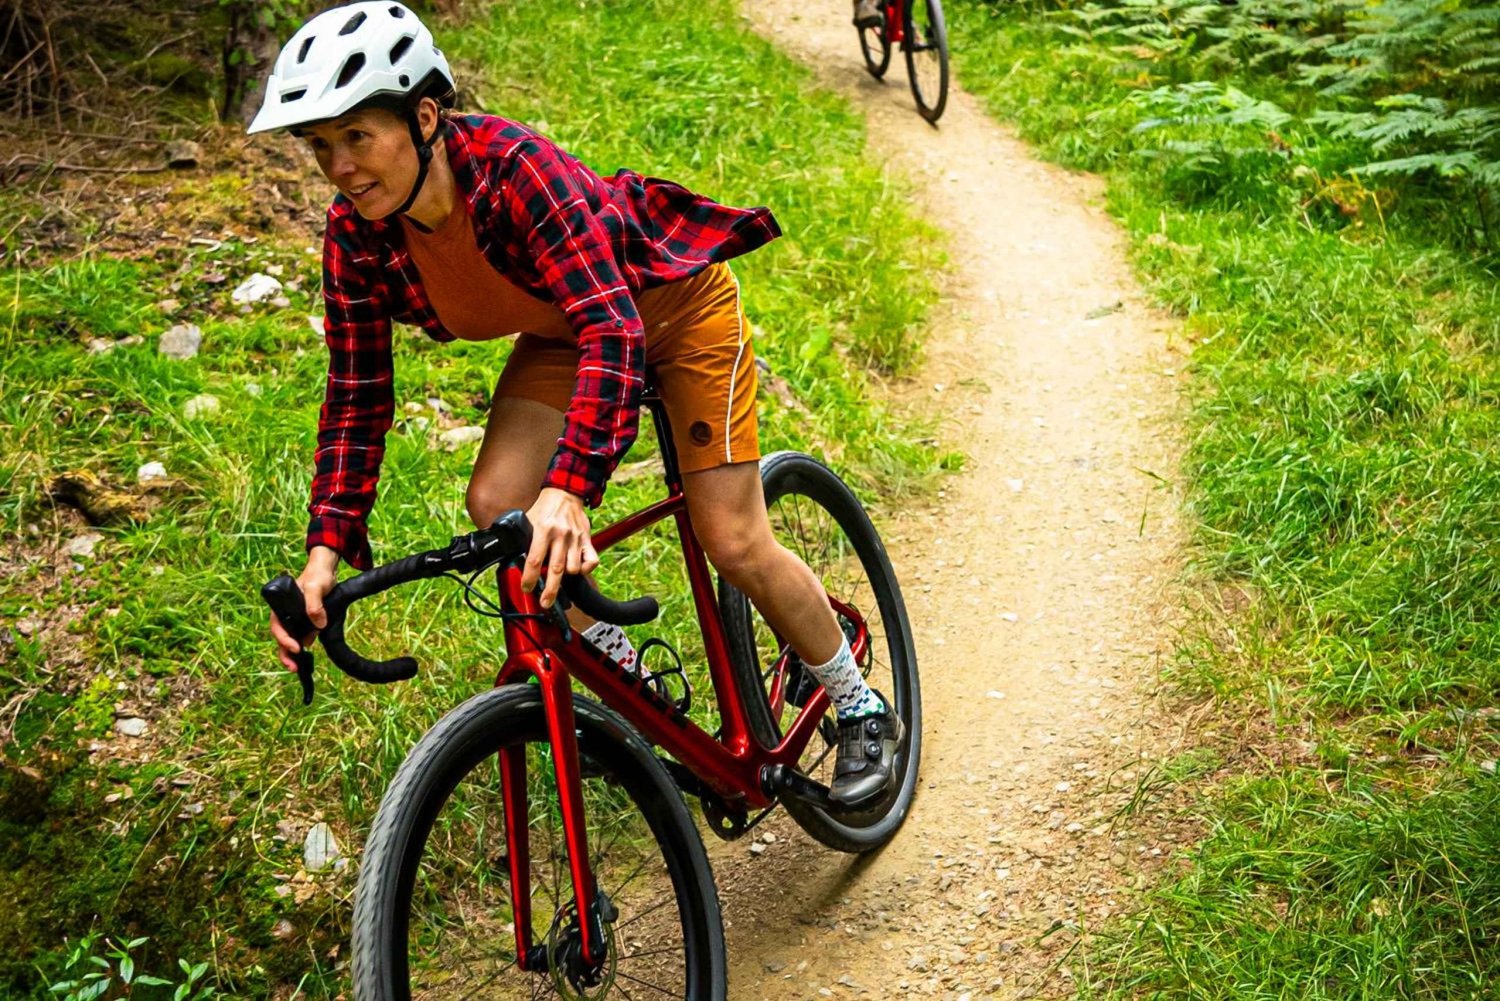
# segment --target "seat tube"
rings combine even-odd
[[[545,707],[566,844],[585,959],[589,962],[601,962],[605,954],[605,944],[590,857],[582,794],[575,716],[569,677],[552,652],[543,655],[537,674]]]

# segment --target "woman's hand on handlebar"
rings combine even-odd
[[[307,614],[312,623],[320,630],[327,626],[327,616],[323,606],[323,598],[336,585],[336,573],[339,557],[335,551],[326,547],[314,547],[309,553],[307,565],[296,581],[303,595]],[[278,655],[285,668],[295,673],[298,669],[291,656],[313,643],[316,632],[300,639],[292,637],[283,627],[275,614],[270,617],[271,632],[278,645]]]
[[[556,599],[564,574],[588,574],[598,565],[598,556],[592,545],[589,522],[582,499],[563,490],[544,487],[526,515],[533,528],[533,538],[524,567],[522,583],[527,591],[535,586],[545,567],[546,578],[541,600],[542,607],[551,607]]]

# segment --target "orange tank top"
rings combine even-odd
[[[402,220],[407,249],[416,265],[433,308],[445,328],[461,340],[485,340],[522,332],[572,341],[575,335],[563,312],[503,277],[479,251],[471,220],[460,198],[445,222],[433,232],[424,232],[403,215]]]
[[[433,309],[444,327],[457,338],[467,340],[486,340],[525,332],[547,338],[576,342],[576,336],[563,311],[503,277],[479,251],[469,215],[461,199],[440,228],[429,233],[417,228],[404,215],[401,220],[408,250],[418,270]],[[725,278],[726,268],[717,265],[693,277],[649,289],[635,297],[649,344],[653,330],[671,325],[694,309],[697,297]]]

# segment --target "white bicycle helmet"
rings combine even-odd
[[[267,82],[263,104],[247,132],[251,134],[331,119],[385,98],[398,106],[428,95],[438,99],[440,104],[450,105],[454,82],[447,60],[435,44],[432,35],[411,10],[394,0],[368,0],[326,10],[307,21],[282,48]]]

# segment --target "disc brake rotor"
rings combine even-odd
[[[601,922],[604,932],[605,956],[598,965],[587,964],[582,957],[582,936],[576,910],[571,904],[557,911],[548,931],[546,945],[550,978],[557,994],[566,1001],[599,1001],[607,996],[613,987],[618,956],[613,913]]]

